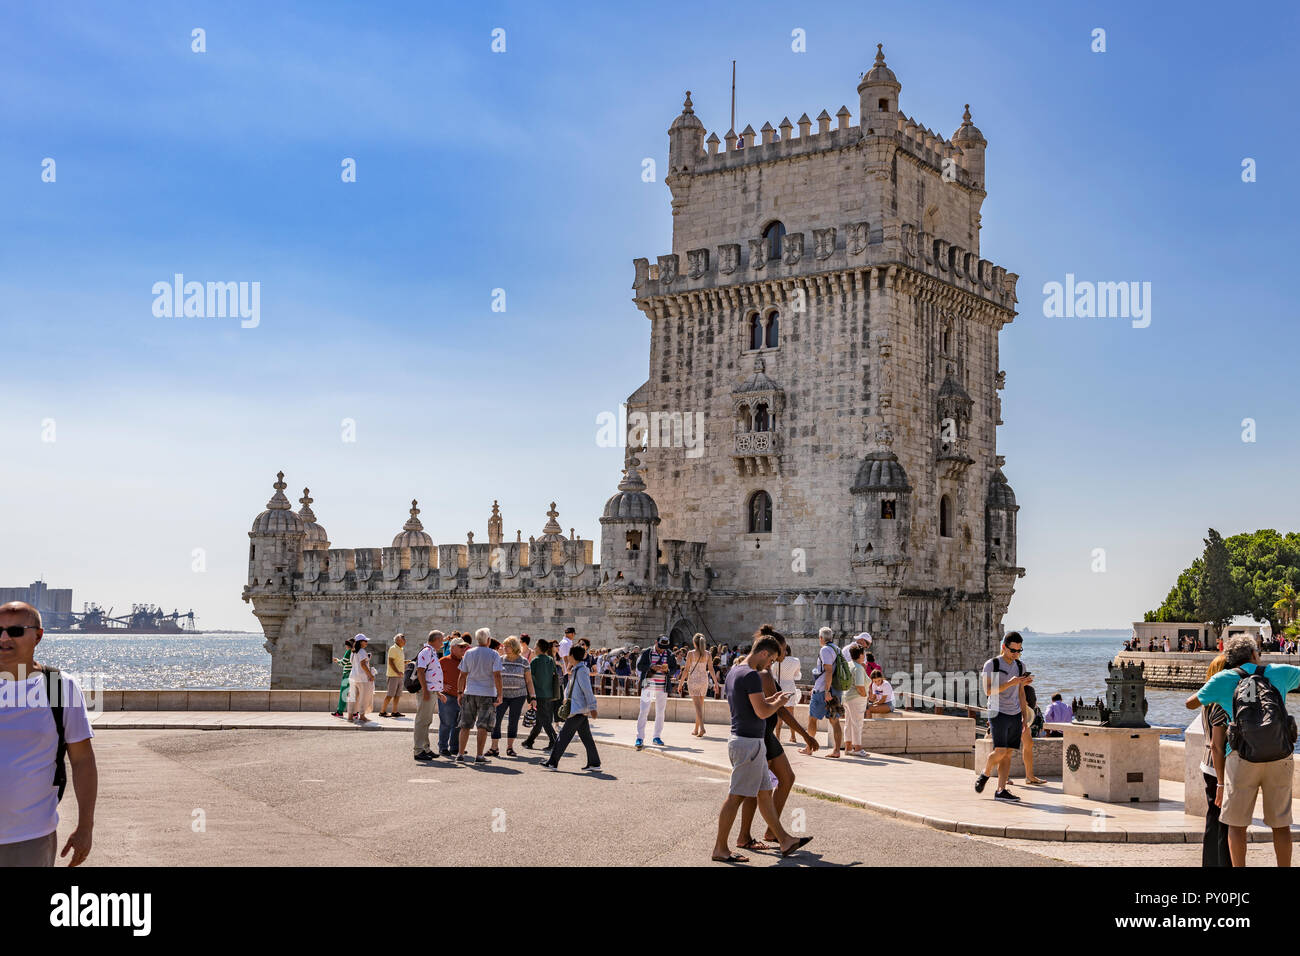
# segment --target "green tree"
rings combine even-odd
[[[1291,625],[1300,609],[1300,596],[1291,584],[1285,584],[1282,589],[1281,596],[1273,605],[1273,610],[1277,613],[1279,622],[1285,627]]]
[[[1197,582],[1195,608],[1198,620],[1205,622],[1212,626],[1216,639],[1224,626],[1238,613],[1242,604],[1241,591],[1233,582],[1230,567],[1231,558],[1223,538],[1215,529],[1210,528],[1205,543],[1202,568]]]

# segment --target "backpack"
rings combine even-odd
[[[835,668],[833,674],[831,684],[832,690],[845,692],[854,686],[852,670],[848,662],[844,657],[842,652],[837,651]]]
[[[416,673],[416,660],[406,661],[403,679],[403,685],[406,691],[413,693],[418,693],[422,691],[419,679]]]
[[[43,670],[46,699],[55,722],[57,741],[53,785],[57,790],[57,799],[61,802],[66,788],[67,778],[65,759],[67,747],[65,737],[65,732],[61,675],[57,668],[44,667]],[[52,691],[52,686],[57,681],[58,692]]]
[[[1229,747],[1243,759],[1255,764],[1279,760],[1291,755],[1297,734],[1296,721],[1287,714],[1283,694],[1267,679],[1264,665],[1250,674],[1240,667],[1233,670],[1240,678],[1233,692],[1232,705],[1232,718],[1227,731]]]

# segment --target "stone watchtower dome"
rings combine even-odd
[[[403,530],[393,539],[392,548],[408,548],[420,546],[433,546],[433,541],[431,536],[424,532],[422,524],[417,517],[420,512],[417,500],[413,499],[409,512],[410,516],[403,526]]]
[[[298,561],[305,535],[306,524],[291,508],[291,503],[284,493],[287,486],[283,480],[285,473],[279,472],[274,486],[274,493],[263,512],[259,513],[254,520],[249,535],[251,539],[248,582],[250,587],[288,587],[290,578],[298,569]]]
[[[1019,509],[1015,495],[1000,467],[991,479],[986,500],[986,526],[988,561],[991,568],[1016,570],[1016,513]]]
[[[878,44],[874,65],[863,77],[857,88],[860,95],[860,113],[864,127],[870,127],[877,123],[881,124],[877,128],[882,132],[893,127],[891,123],[887,127],[884,122],[887,115],[898,112],[901,85],[893,71],[886,65],[882,44]]]
[[[657,527],[660,521],[657,504],[647,491],[638,469],[641,461],[635,456],[639,449],[630,448],[623,479],[618,486],[618,492],[607,501],[600,522],[602,526],[601,551],[602,588],[645,587],[653,583],[653,572],[658,564]]]
[[[303,550],[329,551],[330,544],[326,530],[318,523],[315,515],[310,506],[314,500],[310,495],[309,488],[303,488],[303,496],[298,500],[302,506],[297,513],[304,525],[304,533]]]
[[[970,173],[976,184],[982,188],[984,182],[986,141],[981,131],[971,121],[970,104],[965,104],[962,123],[952,136],[952,143],[962,151],[962,164]]]
[[[876,434],[872,449],[864,456],[850,490],[853,503],[853,553],[851,563],[855,568],[884,563],[901,564],[908,549],[911,517],[911,486],[905,469],[892,449],[893,435],[883,426]]]
[[[670,142],[669,155],[669,175],[676,173],[690,173],[702,155],[705,130],[704,125],[694,113],[690,91],[686,91],[682,113],[671,124],[668,133]]]

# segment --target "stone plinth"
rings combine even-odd
[[[1159,801],[1160,759],[1159,741],[1161,733],[1177,733],[1180,729],[1167,727],[1127,728],[1107,727],[1073,723],[1047,723],[1044,729],[1062,732],[1064,793],[1110,803],[1150,802]]]

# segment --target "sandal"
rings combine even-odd
[[[780,852],[782,857],[788,857],[800,850],[814,838],[811,836],[801,837],[793,846]]]
[[[499,751],[495,748],[487,751],[485,755],[492,757],[500,757]]]
[[[512,757],[518,757],[517,753],[511,748],[508,748],[506,752],[507,756]]]
[[[760,851],[769,850],[775,848],[757,840],[752,838],[742,843],[738,842],[737,847],[738,849],[754,851]]]
[[[711,857],[712,861],[716,862],[731,863],[749,863],[748,858],[732,852],[725,857]]]

